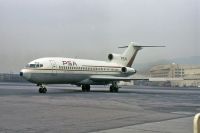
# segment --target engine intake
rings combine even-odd
[[[111,53],[112,54],[108,54],[108,60],[111,61],[120,61],[121,60],[121,56],[119,54],[115,54]]]
[[[113,58],[113,54],[109,54],[108,57],[109,60],[111,61]]]
[[[127,72],[127,68],[126,67],[122,67],[121,70],[124,74],[125,73]]]
[[[136,72],[136,70],[132,68],[128,67],[122,67],[121,70],[122,73],[130,75],[128,74],[132,75],[130,74],[135,74]]]

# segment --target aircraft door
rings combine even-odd
[[[57,73],[57,65],[55,61],[56,60],[50,60],[50,63],[52,67],[52,75],[56,75]]]

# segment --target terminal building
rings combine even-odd
[[[11,74],[5,73],[0,73],[0,82],[26,82],[23,78],[18,75],[20,74],[15,74],[9,73]]]
[[[173,86],[181,87],[186,86],[184,87],[190,86],[195,87],[200,86],[200,65],[184,65],[172,63],[173,64],[162,65],[158,65],[151,68],[148,73],[151,78],[160,78],[171,79],[167,81],[164,84],[167,82],[168,85]],[[157,84],[163,84],[161,82],[157,82]]]

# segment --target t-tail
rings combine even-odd
[[[132,42],[127,46],[123,46],[118,48],[126,48],[126,50],[121,54],[110,54],[109,53],[108,58],[111,62],[116,63],[123,66],[130,67],[131,67],[139,50],[140,50],[144,47],[166,47],[164,46],[144,46],[138,45]]]

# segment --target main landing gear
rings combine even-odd
[[[42,85],[39,85],[40,87],[38,91],[40,92],[38,93],[46,93],[47,91],[46,87]]]
[[[87,85],[82,85],[82,91],[85,92],[89,92],[90,90],[90,85],[86,84]]]
[[[112,85],[110,87],[110,92],[118,92],[119,88],[117,84],[117,82],[112,82]]]
[[[117,82],[112,82],[112,85],[110,87],[110,92],[118,92],[119,88],[117,84]],[[84,92],[90,92],[90,85],[86,84],[82,85],[81,85],[83,93]]]

